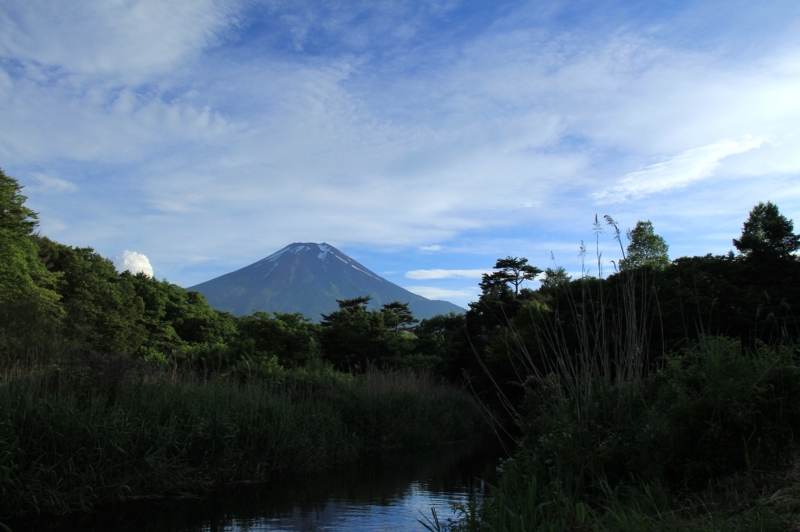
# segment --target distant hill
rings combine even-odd
[[[294,243],[263,259],[243,268],[189,288],[203,293],[213,308],[237,315],[246,315],[256,311],[277,311],[287,313],[299,312],[316,322],[321,321],[321,314],[338,310],[336,299],[348,299],[364,296],[371,296],[370,307],[378,308],[383,304],[398,301],[407,303],[416,318],[423,319],[450,312],[463,313],[464,309],[446,301],[430,300],[406,290],[381,277],[332,246],[324,243]]]

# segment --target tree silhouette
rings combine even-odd
[[[498,259],[494,268],[497,271],[490,274],[483,274],[482,280],[480,285],[484,292],[489,292],[501,285],[510,284],[514,286],[514,296],[519,295],[519,287],[525,281],[534,279],[542,270],[534,266],[528,264],[528,259],[524,258],[509,257],[502,259]]]
[[[789,258],[791,254],[800,249],[800,235],[793,234],[793,221],[780,214],[778,206],[768,201],[767,203],[761,202],[750,211],[749,218],[745,221],[740,239],[734,239],[733,244],[740,253],[746,257],[771,259],[778,258]]]
[[[571,277],[562,266],[555,268],[546,268],[544,272],[544,276],[541,280],[541,288],[546,290],[555,288],[558,286],[571,281]]]

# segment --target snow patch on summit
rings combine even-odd
[[[319,247],[320,252],[318,255],[318,259],[323,260],[326,256],[331,250],[330,246],[329,246],[325,244],[318,244],[318,249]]]
[[[258,265],[265,262],[270,262],[275,260],[281,256],[283,254],[290,250],[288,247],[276,252],[261,260],[254,264]]]
[[[284,254],[288,253],[292,253],[296,254],[304,250],[310,250],[311,248],[303,244],[299,245],[291,245],[284,248],[253,264],[256,268],[263,263],[272,262],[276,260]]]

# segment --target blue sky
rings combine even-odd
[[[579,242],[594,242],[593,216],[611,215],[624,229],[648,218],[669,244],[671,257],[727,252],[753,205],[770,199],[800,224],[800,3],[795,1],[423,2],[217,2],[209,0],[70,2],[8,0],[0,4],[0,167],[24,184],[29,206],[41,212],[41,232],[65,244],[93,247],[106,257],[142,262],[146,256],[156,276],[187,287],[254,262],[293,242],[328,242],[390,280],[423,295],[464,305],[477,296],[479,276],[501,256],[523,256],[542,268],[556,264],[580,273]],[[605,274],[620,252],[608,231],[599,238]]]

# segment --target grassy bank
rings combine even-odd
[[[326,368],[285,370],[244,367],[225,375],[206,376],[193,372],[157,370],[133,363],[128,359],[113,359],[87,354],[30,372],[7,371],[0,388],[0,475],[0,517],[87,510],[99,503],[136,497],[203,491],[218,483],[246,480],[268,480],[282,475],[307,473],[333,468],[355,460],[361,453],[397,448],[431,446],[465,438],[476,429],[479,417],[469,396],[426,375],[412,372],[371,372],[361,375],[342,374]]]
[[[744,347],[737,341],[721,337],[704,337],[699,343],[667,356],[657,369],[636,368],[633,350],[622,358],[629,372],[618,371],[621,366],[578,356],[571,364],[554,353],[552,372],[531,372],[526,382],[525,401],[517,419],[524,435],[518,442],[513,458],[503,463],[499,481],[481,507],[463,507],[464,519],[452,525],[452,530],[531,531],[604,530],[612,531],[689,530],[789,531],[800,528],[800,459],[797,438],[800,433],[800,348],[790,343]]]

